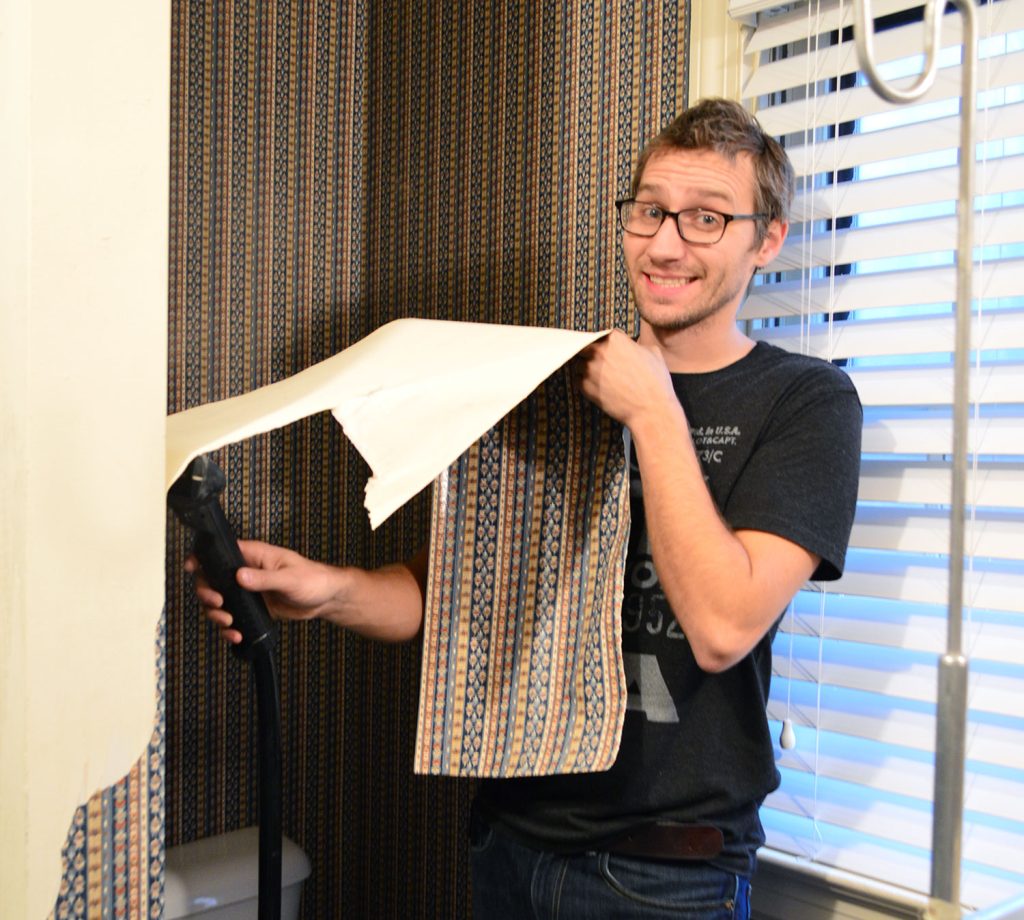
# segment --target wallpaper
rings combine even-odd
[[[644,142],[682,106],[687,17],[681,2],[363,2],[176,2],[173,7],[168,411],[176,411],[282,379],[336,352],[394,318],[410,316],[579,328],[632,327],[612,201],[627,188],[633,160]],[[285,832],[308,852],[314,867],[304,894],[303,917],[459,917],[468,912],[465,836],[472,781],[412,774],[421,651],[414,645],[384,647],[315,623],[282,627],[279,649],[283,715]],[[167,572],[165,834],[167,846],[256,823],[255,709],[249,676],[201,619],[182,564],[188,536],[169,518]],[[280,542],[321,560],[375,566],[413,552],[428,535],[430,489],[372,532],[361,504],[367,469],[326,414],[222,450],[215,457],[227,474],[226,512],[240,534]]]

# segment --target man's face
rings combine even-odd
[[[755,268],[767,264],[779,250],[785,235],[785,225],[773,222],[764,241],[757,242],[756,222],[748,220],[730,222],[721,241],[711,246],[693,245],[682,240],[674,220],[666,217],[655,237],[642,237],[623,232],[623,249],[628,277],[641,320],[654,330],[669,331],[686,329],[701,324],[732,324]],[[748,214],[754,211],[754,172],[750,155],[742,154],[733,162],[711,151],[670,150],[654,154],[646,164],[636,195],[637,200],[652,203],[672,212],[693,208],[706,208],[729,214]]]

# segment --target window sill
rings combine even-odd
[[[944,920],[939,912],[929,913],[929,897],[837,869],[809,862],[775,850],[764,848],[758,854],[758,868],[753,879],[753,920],[892,920],[896,918]],[[977,920],[1024,920],[1024,896],[977,913],[962,915]]]

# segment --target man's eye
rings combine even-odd
[[[695,216],[696,223],[703,227],[710,228],[717,227],[721,222],[721,218],[717,214],[710,212],[698,211]]]
[[[663,213],[661,209],[653,205],[641,205],[639,208],[639,216],[644,219],[655,220],[660,219]]]

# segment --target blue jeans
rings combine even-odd
[[[750,920],[750,880],[699,861],[661,861],[624,857],[598,851],[565,855],[533,850],[513,840],[473,814],[470,851],[474,920],[619,920],[655,920],[661,918],[692,920]]]

